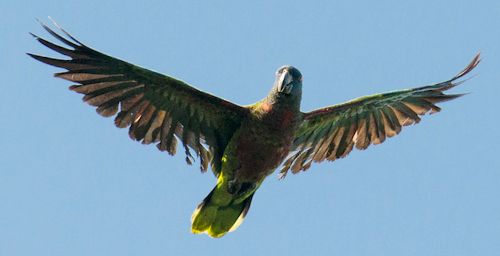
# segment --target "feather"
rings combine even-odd
[[[74,82],[84,82],[86,81],[99,79],[111,77],[123,77],[123,75],[121,74],[111,74],[87,73],[67,72],[62,72],[60,73],[56,73],[55,76],[60,78]],[[128,82],[134,82],[132,81],[121,81],[121,83]]]
[[[419,116],[404,104],[401,102],[395,102],[394,105],[397,109],[398,110],[405,114],[403,115],[410,119],[411,124],[415,123],[419,123],[421,120]]]
[[[82,85],[71,85],[69,89],[78,93],[85,94],[90,94],[103,89],[108,88],[114,87],[118,85],[134,85],[132,84],[125,83],[121,81],[117,81],[119,82],[102,82],[90,84]]]
[[[112,116],[116,114],[118,110],[118,102],[114,102],[110,104],[108,103],[101,105],[100,106],[96,108],[96,112],[102,116],[107,117],[108,117]]]
[[[84,54],[80,54],[73,50],[68,49],[52,43],[32,33],[30,33],[36,40],[45,46],[57,52],[75,59],[86,59],[90,58],[90,57]]]
[[[135,110],[133,111],[129,111],[130,115],[126,116],[130,119],[127,119],[127,123],[131,123],[130,127],[129,128],[129,137],[134,140],[138,141],[142,138],[136,136],[136,127],[135,123],[141,118],[144,112],[150,105],[150,103],[146,101],[145,101],[132,110]]]
[[[161,151],[165,151],[167,150],[167,146],[166,144],[167,140],[167,136],[171,125],[172,121],[170,117],[165,117],[161,126],[160,135],[160,143],[157,144],[157,148]]]
[[[326,153],[329,147],[328,147],[332,137],[328,137],[319,141],[316,147],[318,148],[316,150],[315,148],[315,153],[312,158],[313,161],[318,162],[323,161],[326,157]]]
[[[80,47],[82,46],[80,45],[78,45],[70,41],[69,41],[55,32],[47,26],[41,22],[40,21],[41,26],[48,32],[57,39],[67,45],[72,47],[76,49]]]
[[[136,93],[140,91],[138,90],[142,88],[141,84],[136,86],[130,87],[123,89],[112,91],[105,93],[96,95],[92,94],[88,94],[83,97],[83,100],[88,103],[88,104],[93,106],[97,106],[101,105],[106,102],[121,96],[126,93],[131,93],[134,89]]]
[[[369,143],[367,146],[367,147],[371,144],[378,144],[380,143],[380,139],[378,137],[378,129],[373,112],[370,112],[368,115],[368,131]]]
[[[386,138],[386,134],[385,129],[383,117],[382,118],[381,113],[378,109],[374,109],[372,113],[377,127],[377,141],[373,141],[373,144],[379,144],[384,142]]]
[[[369,132],[369,124],[367,119],[366,121],[366,116],[365,116],[358,118],[358,126],[357,124],[358,129],[354,136],[354,139],[356,148],[362,150],[367,148],[369,144],[370,140],[368,130]]]
[[[149,102],[144,100],[138,100],[130,107],[126,109],[124,109],[122,104],[121,112],[116,116],[115,121],[115,125],[120,128],[125,128],[129,126],[132,122],[134,119],[135,113],[145,106],[146,105],[150,103]]]
[[[143,140],[146,134],[149,128],[154,120],[153,117],[155,116],[157,112],[156,107],[151,104],[149,104],[149,105],[142,113],[132,124],[131,129],[133,126],[134,132],[134,137],[138,140],[142,140],[143,145],[144,144],[149,144],[147,143]]]
[[[46,57],[28,53],[28,55],[41,62],[54,66],[67,69],[68,70],[78,70],[91,69],[96,68],[94,64],[90,63],[85,63],[87,62],[82,59],[77,61],[78,60],[64,60]]]
[[[176,129],[177,131],[179,126],[180,127],[177,120],[172,120],[172,122],[169,129],[167,134],[166,137],[165,146],[166,144],[166,151],[171,155],[175,155],[177,146],[177,140],[174,135],[175,135]]]
[[[430,109],[428,105],[423,105],[415,103],[416,102],[403,101],[402,104],[403,104],[407,107],[412,111],[418,114],[418,115],[422,115],[426,114],[429,110]]]
[[[393,132],[394,130],[395,135],[399,134],[402,128],[397,117],[395,113],[391,107],[387,107],[385,108],[381,108],[382,112],[387,119],[389,126],[390,127]],[[388,136],[391,137],[393,136]]]
[[[338,158],[342,158],[346,156],[350,153],[354,144],[354,143],[353,139],[357,129],[357,121],[356,119],[354,123],[353,121],[348,129],[348,131],[343,139],[343,141],[339,147],[336,154]]]
[[[337,158],[337,151],[341,140],[344,135],[345,129],[345,127],[339,127],[331,141],[330,144],[329,150],[327,154],[328,155],[327,159],[331,161]]]
[[[430,102],[433,103],[437,103],[446,101],[455,99],[464,95],[465,94],[458,94],[446,95],[442,94],[444,95],[438,95],[428,96],[424,97],[425,100]]]
[[[159,131],[165,117],[166,113],[165,111],[158,111],[153,120],[153,121],[149,127],[144,137],[143,143],[145,144],[149,144],[155,142],[157,142],[160,138],[156,136],[159,134]]]
[[[144,97],[144,93],[139,93],[135,95],[132,95],[129,97],[125,99],[120,102],[120,107],[121,111],[127,111],[138,103]]]

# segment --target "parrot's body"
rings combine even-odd
[[[238,226],[238,219],[243,219],[248,210],[254,193],[266,177],[274,171],[288,154],[297,128],[300,120],[300,100],[282,97],[278,94],[271,93],[272,97],[267,98],[260,102],[249,107],[249,116],[242,121],[240,128],[234,133],[224,153],[222,160],[222,169],[216,186],[194,213],[192,218],[193,226],[193,231],[197,233],[206,231],[210,236],[217,237]]]
[[[305,113],[300,111],[302,91],[302,74],[292,66],[281,67],[276,73],[276,79],[270,93],[262,100],[250,106],[240,106],[199,90],[177,79],[151,71],[103,54],[86,46],[61,29],[67,37],[63,37],[42,24],[49,33],[72,49],[65,48],[35,36],[38,41],[49,48],[69,57],[69,60],[57,59],[30,54],[33,58],[51,65],[67,69],[67,72],[57,73],[56,76],[77,83],[69,88],[84,95],[84,101],[96,107],[99,114],[107,117],[116,115],[114,124],[121,128],[129,127],[129,137],[145,144],[156,143],[159,150],[167,152],[172,155],[176,154],[177,144],[181,142],[186,155],[186,160],[190,165],[194,159],[192,152],[199,158],[201,171],[207,171],[209,164],[217,179],[216,186],[195,210],[192,217],[192,232],[205,233],[213,237],[220,237],[237,227],[248,211],[254,194],[265,178],[281,165],[281,178],[290,170],[295,173],[309,169],[313,162],[333,161],[349,154],[353,148],[365,149],[372,144],[378,144],[400,132],[402,127],[419,122],[421,116],[429,112],[434,113],[441,109],[434,104],[456,98],[461,94],[444,94],[443,92],[459,84],[454,81],[470,72],[480,62],[478,54],[462,72],[447,81],[431,85],[363,97],[344,103]]]

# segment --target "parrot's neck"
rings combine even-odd
[[[272,119],[278,118],[285,113],[300,113],[300,102],[301,98],[300,95],[288,95],[276,92],[271,91],[271,93],[253,106],[254,112],[259,118],[274,120]]]
[[[252,107],[254,116],[256,118],[263,124],[267,125],[272,130],[280,131],[285,136],[291,135],[296,128],[297,120],[299,120],[300,113],[300,96],[289,95],[278,93],[272,93]]]
[[[278,111],[284,109],[294,111],[299,111],[300,109],[301,95],[299,94],[296,95],[292,94],[286,94],[280,93],[274,90],[267,96],[267,97],[262,100],[262,104],[270,106],[272,110]]]

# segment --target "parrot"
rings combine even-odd
[[[205,172],[210,168],[216,178],[216,185],[195,210],[191,218],[191,231],[196,234],[205,233],[211,237],[218,238],[237,228],[248,213],[254,194],[268,176],[279,169],[279,177],[284,178],[288,172],[295,174],[309,169],[311,165],[325,160],[332,161],[346,157],[354,148],[363,150],[372,145],[379,144],[400,133],[402,127],[418,123],[423,115],[436,113],[442,109],[435,104],[457,98],[465,94],[445,94],[446,91],[464,82],[462,78],[480,63],[479,52],[464,69],[452,78],[443,82],[357,98],[341,104],[333,105],[308,112],[300,111],[303,81],[301,72],[295,67],[288,65],[280,67],[275,74],[275,81],[266,97],[254,104],[242,106],[200,90],[178,79],[149,70],[110,56],[86,46],[54,22],[58,32],[41,22],[42,26],[59,44],[30,33],[39,43],[67,58],[61,59],[26,53],[36,60],[66,70],[53,75],[74,83],[68,89],[83,95],[83,101],[95,107],[98,114],[105,117],[114,117],[114,124],[120,128],[128,128],[129,137],[144,144],[155,144],[159,151],[175,156],[178,146],[184,150],[186,163],[190,165],[199,159],[200,171]]]

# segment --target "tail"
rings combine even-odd
[[[236,229],[241,224],[247,213],[250,207],[255,190],[247,197],[243,200],[234,200],[233,195],[227,192],[219,186],[216,186],[204,200],[199,205],[192,215],[192,232],[197,234],[206,232],[209,236],[216,238],[222,237],[223,235]]]

